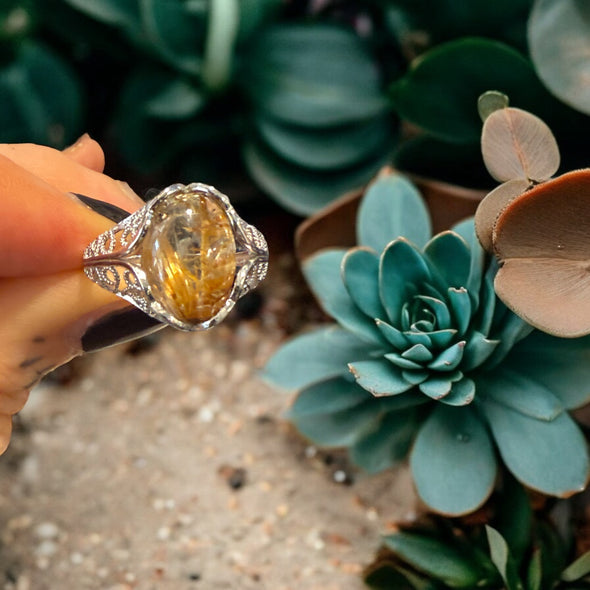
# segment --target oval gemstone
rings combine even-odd
[[[227,215],[221,205],[211,197],[192,193],[178,195],[155,206],[152,221],[144,239],[144,249],[142,253],[142,264],[155,299],[173,316],[184,322],[198,324],[213,318],[221,309],[229,298],[236,274],[236,249],[233,231]]]

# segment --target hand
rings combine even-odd
[[[34,144],[0,145],[0,303],[2,319],[0,323],[0,454],[7,448],[12,428],[12,415],[22,408],[32,387],[47,373],[80,354],[140,335],[155,326],[156,322],[122,300],[96,285],[84,275],[82,263],[83,250],[92,240],[112,226],[121,209],[131,213],[144,203],[128,186],[103,174],[104,156],[99,144],[86,135],[62,152]],[[72,193],[91,197],[86,204]]]

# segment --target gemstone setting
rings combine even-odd
[[[154,318],[184,330],[206,329],[218,323],[227,315],[238,299],[265,278],[268,262],[268,251],[265,239],[257,229],[243,221],[234,210],[226,196],[208,185],[196,183],[186,186],[177,184],[167,188],[145,206],[93,241],[87,248],[84,255],[84,269],[88,277],[103,287],[132,303]]]

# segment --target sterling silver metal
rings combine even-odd
[[[269,255],[266,240],[260,231],[240,218],[226,196],[211,186],[199,183],[193,183],[189,185],[176,184],[166,188],[144,206],[92,241],[84,251],[83,262],[86,276],[101,287],[131,303],[153,318],[182,330],[191,331],[204,330],[216,325],[226,317],[238,299],[257,286],[266,277]],[[152,223],[158,223],[154,220],[153,211],[157,204],[160,208],[163,201],[169,201],[181,195],[200,197],[214,200],[226,214],[229,220],[235,240],[236,270],[232,289],[224,305],[216,315],[199,323],[189,323],[173,315],[157,300],[142,265],[142,254],[144,249],[153,245],[145,243],[146,234]]]

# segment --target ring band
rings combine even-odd
[[[190,331],[207,329],[221,322],[231,310],[239,298],[259,284],[266,275],[268,264],[268,249],[266,241],[261,232],[241,219],[227,197],[213,187],[199,183],[187,185],[175,184],[165,189],[143,207],[91,242],[84,251],[83,260],[86,276],[102,287],[131,303],[151,317],[180,329]]]

